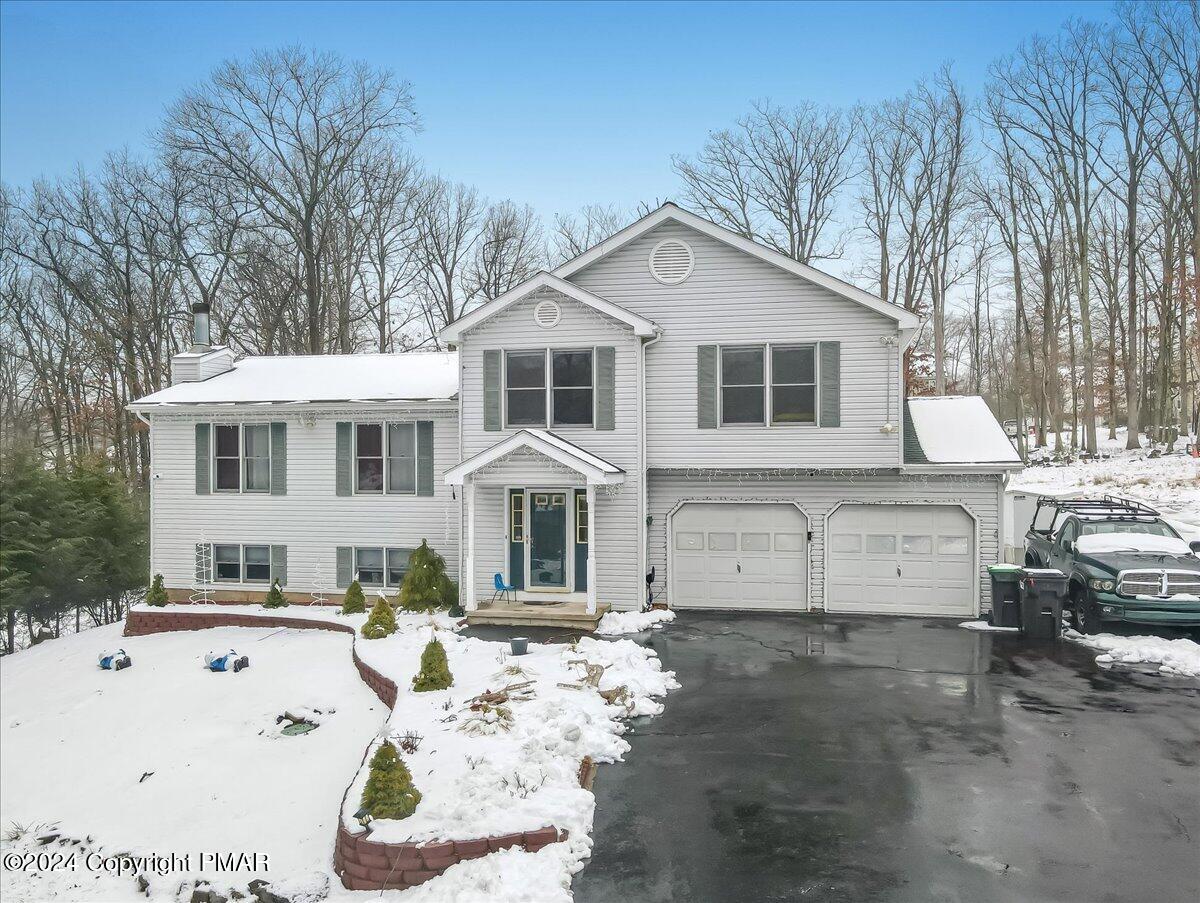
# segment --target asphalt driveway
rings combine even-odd
[[[1087,650],[1067,642],[1035,645],[1010,636],[972,633],[943,620],[685,613],[669,628],[645,638],[684,685],[670,696],[663,716],[634,725],[625,764],[600,769],[595,785],[597,804],[593,858],[573,882],[576,903],[658,903],[662,901],[1022,901],[1192,901],[1200,899],[1200,689],[1192,682],[1139,673],[1101,671]]]

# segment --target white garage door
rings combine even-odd
[[[672,520],[673,607],[698,607],[781,610],[806,610],[808,606],[805,584],[807,524],[805,516],[792,504],[743,503],[687,503],[676,512]]]
[[[829,519],[826,535],[827,548],[826,609],[833,612],[852,612],[968,616],[975,612],[974,593],[978,580],[973,521],[961,507],[945,505],[852,505],[841,506]]]

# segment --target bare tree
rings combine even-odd
[[[196,173],[198,178],[223,188],[233,198],[249,197],[262,220],[294,244],[303,263],[302,287],[306,304],[308,351],[323,352],[321,233],[319,217],[332,192],[355,164],[384,140],[397,140],[418,126],[408,84],[397,81],[392,74],[332,55],[312,53],[296,48],[254,54],[249,62],[228,61],[217,69],[206,84],[185,94],[171,109],[159,140],[166,152]]]

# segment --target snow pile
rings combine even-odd
[[[1115,532],[1081,536],[1077,541],[1077,549],[1084,554],[1098,554],[1127,551],[1155,554],[1178,555],[1187,555],[1191,553],[1190,544],[1178,538],[1145,533]]]
[[[674,620],[676,616],[673,610],[657,609],[649,612],[608,612],[601,619],[596,631],[596,635],[611,636],[641,632],[652,629],[661,629],[665,624]]]
[[[1152,636],[1118,636],[1111,634],[1083,635],[1068,629],[1064,634],[1068,639],[1102,652],[1095,660],[1102,665],[1121,664],[1158,664],[1160,673],[1200,678],[1200,644],[1187,639],[1168,639]]]
[[[965,629],[983,632],[1008,632],[1012,633],[1019,632],[1019,628],[1015,627],[1010,627],[996,626],[985,620],[961,622],[958,626]]]

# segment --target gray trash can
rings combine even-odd
[[[1064,573],[1056,569],[1023,568],[1020,585],[1021,628],[1026,636],[1038,639],[1055,639],[1060,637],[1063,604],[1067,596],[1069,581]]]
[[[1020,627],[1020,582],[1023,568],[1012,564],[996,564],[988,567],[991,585],[991,609],[990,624],[999,627]]]

